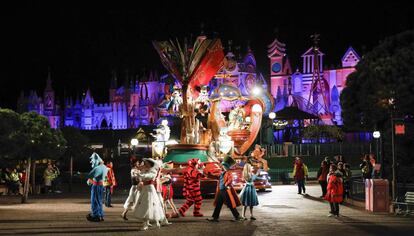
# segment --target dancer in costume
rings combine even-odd
[[[172,178],[169,172],[165,174],[162,174],[161,178],[162,188],[162,193],[164,204],[164,209],[167,218],[172,217],[170,218],[175,218],[179,217],[179,213],[173,201],[173,195]],[[169,205],[173,212],[172,214],[167,214],[167,204]]]
[[[131,163],[131,175],[130,173],[131,180],[131,184],[132,184],[130,189],[129,194],[124,204],[124,210],[122,214],[121,215],[124,220],[128,220],[127,216],[127,212],[132,209],[136,200],[139,196],[139,189],[138,182],[139,184],[138,175],[140,172],[138,168],[140,163],[139,162],[134,156],[130,161]]]
[[[155,221],[158,228],[162,225],[159,224],[165,219],[164,211],[158,195],[154,186],[154,182],[157,175],[158,168],[156,161],[150,158],[143,158],[144,165],[138,168],[142,171],[138,175],[142,182],[142,188],[139,195],[138,199],[134,208],[134,216],[143,222],[141,230],[147,230],[149,225],[150,225],[150,221]]]
[[[103,221],[104,214],[102,205],[103,191],[104,191],[103,182],[107,175],[107,167],[105,166],[103,161],[95,151],[90,157],[90,162],[93,168],[87,176],[88,180],[87,182],[91,187],[91,213],[86,216],[87,220],[96,222]]]
[[[113,165],[112,161],[107,161],[106,166],[108,170],[107,173],[107,177],[104,182],[104,187],[105,187],[104,191],[105,195],[104,202],[106,207],[113,207],[111,203],[111,200],[114,188],[117,184],[115,176],[113,169]]]
[[[159,158],[155,160],[155,161],[157,169],[157,174],[155,179],[154,180],[154,185],[155,189],[160,201],[159,201],[164,212],[164,216],[166,215],[165,209],[165,205],[164,200],[162,194],[162,186],[161,177],[164,170],[162,160]],[[161,225],[168,225],[172,223],[169,223],[167,217],[165,217],[161,220]]]
[[[208,218],[207,220],[213,222],[218,222],[221,210],[223,204],[226,204],[230,210],[234,218],[234,221],[240,221],[245,220],[239,214],[236,207],[241,205],[239,198],[237,194],[232,185],[233,178],[232,177],[232,173],[228,171],[231,166],[229,159],[233,160],[229,157],[227,160],[223,161],[221,166],[222,168],[222,172],[219,177],[219,181],[217,187],[214,204],[215,208],[213,213],[212,218]]]
[[[255,186],[254,187],[254,182],[257,176],[253,173],[253,168],[251,164],[250,163],[246,163],[243,168],[243,179],[244,179],[246,183],[240,194],[240,200],[243,206],[242,216],[245,220],[246,219],[245,217],[246,211],[249,206],[250,210],[250,219],[252,220],[256,220],[256,219],[253,215],[253,207],[258,205],[259,204]]]
[[[204,215],[200,212],[202,201],[202,197],[200,189],[200,179],[204,176],[202,171],[204,166],[198,159],[192,159],[188,161],[188,165],[187,169],[184,173],[184,178],[183,195],[186,199],[185,204],[179,209],[180,215],[184,217],[187,210],[194,204],[193,216],[197,217],[201,217]]]

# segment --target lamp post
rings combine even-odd
[[[380,131],[374,131],[373,134],[373,138],[376,139],[376,156],[381,165],[381,170],[382,168],[383,163],[382,161],[382,157],[380,153],[381,153],[380,150],[379,143],[381,142],[380,138],[381,140],[381,135]],[[380,172],[380,177],[382,177],[382,172]]]
[[[392,160],[392,200],[394,201],[396,197],[396,181],[397,183],[396,176],[396,163],[395,152],[394,127],[394,120],[393,115],[394,105],[395,101],[393,97],[392,97],[388,99],[388,103],[390,107],[391,112],[390,116],[391,120],[391,140]],[[392,90],[391,92],[393,94],[394,94]]]
[[[139,142],[138,139],[134,138],[130,140],[132,141],[130,142],[133,150],[133,154],[135,157],[135,152],[136,146],[137,146]]]

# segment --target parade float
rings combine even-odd
[[[179,142],[173,143],[161,134],[153,144],[153,155],[163,158],[163,162],[171,165],[175,191],[180,194],[183,183],[182,174],[188,161],[193,158],[197,158],[205,164],[204,172],[211,174],[220,173],[219,163],[225,158],[231,158],[237,161],[241,160],[248,149],[254,142],[260,130],[263,115],[269,113],[273,107],[273,99],[265,89],[260,87],[251,87],[255,92],[250,91],[249,95],[243,95],[239,87],[224,83],[220,84],[210,91],[208,86],[211,79],[229,63],[229,58],[224,56],[223,48],[220,39],[208,39],[201,35],[191,48],[187,43],[182,44],[172,41],[152,42],[158,53],[164,66],[176,80],[170,106],[170,114],[181,118],[181,132]],[[216,180],[206,178],[201,180],[202,194],[214,194],[216,187]],[[162,134],[169,130],[166,121],[156,129]],[[241,175],[241,169],[234,169],[234,176]],[[266,181],[268,180],[267,173],[264,172]]]

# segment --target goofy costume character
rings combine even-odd
[[[86,216],[87,220],[95,222],[103,221],[104,214],[102,205],[103,195],[104,188],[103,183],[107,175],[107,168],[104,164],[103,160],[99,156],[95,151],[90,158],[90,162],[93,168],[87,176],[88,180],[87,182],[91,187],[91,213]]]
[[[217,187],[214,204],[215,208],[212,217],[207,219],[208,221],[217,222],[219,221],[219,217],[221,209],[223,204],[226,204],[230,210],[234,218],[234,221],[241,221],[245,219],[240,216],[239,212],[237,211],[236,207],[241,205],[240,199],[237,194],[232,185],[233,178],[232,177],[232,173],[227,171],[231,168],[230,163],[226,162],[222,162],[222,172],[219,177],[219,181]]]
[[[200,212],[202,201],[202,197],[200,189],[200,179],[204,176],[202,171],[199,170],[199,168],[203,168],[204,165],[197,159],[192,159],[188,161],[188,165],[187,169],[184,173],[184,178],[183,195],[186,199],[185,203],[179,210],[180,216],[185,216],[185,213],[194,203],[193,216],[197,217],[201,217],[204,215]]]

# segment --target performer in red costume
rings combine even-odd
[[[202,170],[204,166],[199,160],[195,158],[188,161],[188,165],[187,169],[184,173],[184,178],[183,195],[186,199],[185,203],[179,210],[181,216],[185,216],[185,212],[194,204],[193,216],[197,217],[201,217],[204,215],[200,211],[202,203],[202,197],[200,189],[200,180],[204,175]]]

